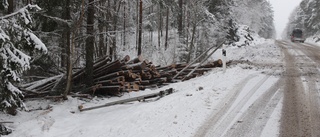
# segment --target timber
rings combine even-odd
[[[7,121],[0,121],[0,124],[10,123],[14,123],[15,122]]]
[[[144,90],[148,88],[157,88],[173,83],[180,81],[187,80],[202,75],[216,67],[222,67],[222,60],[208,61],[206,63],[203,61],[197,65],[195,65],[184,63],[176,63],[165,66],[157,66],[148,60],[144,59],[140,56],[134,58],[130,60],[130,56],[126,56],[122,59],[117,59],[113,61],[106,57],[97,60],[93,65],[93,86],[89,87],[84,87],[86,79],[84,79],[86,74],[85,69],[81,69],[74,73],[73,74],[73,86],[80,88],[75,88],[69,93],[70,95],[79,94],[84,94],[83,97],[86,97],[86,95],[105,94],[119,96],[123,95],[123,93]],[[52,93],[59,83],[64,83],[63,74],[58,77],[56,76],[42,80],[42,84],[37,84],[40,82],[34,82],[25,84],[19,88],[21,89],[26,97],[44,97],[50,95],[50,91]],[[212,48],[208,49],[211,50]]]
[[[91,107],[88,108],[78,107],[80,111],[81,112],[91,110],[97,109],[110,106],[120,104],[122,104],[135,101],[143,101],[143,100],[155,97],[162,97],[169,94],[173,93],[173,89],[172,88],[162,91],[158,92],[160,93],[154,93],[146,95],[138,96],[139,97],[130,98],[122,100],[106,103],[107,104]]]

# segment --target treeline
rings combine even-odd
[[[320,5],[320,1],[318,0],[302,0],[302,1],[299,6],[294,9],[289,18],[289,21],[285,30],[283,36],[288,38],[293,29],[298,28],[302,29],[304,32],[304,36],[307,37],[312,37],[320,34],[320,11],[319,7]]]

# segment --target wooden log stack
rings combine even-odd
[[[91,87],[83,88],[79,91],[78,89],[72,92],[84,94],[104,94],[115,95],[119,96],[126,92],[129,92],[143,90],[147,88],[155,88],[163,86],[176,81],[188,79],[203,75],[205,72],[210,71],[213,67],[222,67],[222,60],[213,61],[201,66],[194,71],[190,77],[186,78],[184,77],[196,67],[192,66],[186,69],[181,73],[174,80],[173,77],[180,71],[189,65],[185,63],[177,64],[172,64],[164,67],[156,66],[151,62],[144,60],[140,57],[135,58],[131,60],[129,56],[125,56],[123,59],[111,61],[109,58],[100,59],[94,63],[94,85]],[[30,93],[41,92],[47,91],[51,88],[58,82],[57,78],[38,86],[37,88],[29,88],[28,90],[24,89]],[[85,69],[81,69],[73,74],[73,83],[75,87],[81,87],[81,85],[84,85],[86,76]]]

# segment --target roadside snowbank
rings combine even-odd
[[[320,35],[318,35],[311,37],[307,38],[305,42],[306,42],[318,45],[319,47],[320,45]]]

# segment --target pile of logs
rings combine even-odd
[[[75,91],[84,94],[98,94],[121,95],[125,92],[129,92],[143,90],[147,88],[154,88],[169,84],[180,80],[185,80],[196,77],[202,75],[206,72],[211,70],[215,67],[222,67],[222,61],[220,60],[208,63],[199,67],[191,66],[186,69],[183,68],[188,66],[188,64],[174,64],[163,67],[159,66],[156,66],[151,62],[147,60],[143,60],[140,56],[131,60],[129,56],[125,56],[123,59],[111,61],[109,58],[104,58],[100,59],[94,63],[93,71],[94,77],[94,86]],[[56,86],[59,80],[62,76],[55,78],[34,86],[31,84],[23,87],[24,91],[28,91],[30,93],[45,93],[49,91]],[[73,74],[73,85],[79,87],[79,85],[84,85],[86,79],[86,74],[85,69],[81,69]],[[192,74],[186,77],[190,71]],[[173,76],[177,75],[178,73],[179,75],[173,79]],[[184,69],[184,72],[179,73],[182,69]],[[192,71],[195,67],[197,69],[192,72]]]

